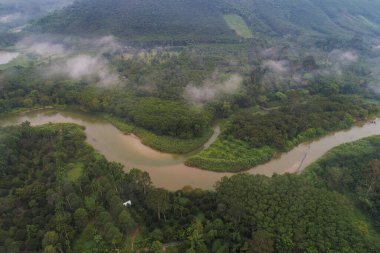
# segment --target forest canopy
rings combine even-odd
[[[216,186],[215,191],[193,190],[187,187],[174,193],[152,186],[148,173],[133,169],[128,173],[123,173],[121,165],[108,162],[85,143],[84,129],[72,124],[50,124],[32,127],[26,122],[19,126],[0,128],[0,172],[2,176],[0,180],[0,250],[6,252],[57,252],[62,251],[83,252],[116,252],[120,250],[128,252],[139,249],[146,249],[152,252],[161,252],[164,245],[170,248],[170,252],[371,252],[379,252],[380,246],[377,233],[369,229],[371,225],[367,220],[355,215],[356,210],[347,197],[318,185],[325,179],[321,178],[316,186],[308,177],[293,175],[267,177],[242,174],[222,179]],[[358,146],[362,151],[375,155],[375,149],[363,149],[368,142]],[[126,208],[121,204],[130,198],[133,206]],[[378,148],[378,138],[370,142]],[[371,194],[379,190],[377,182]]]

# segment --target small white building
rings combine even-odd
[[[132,204],[131,200],[129,200],[125,202],[122,204],[126,207],[133,205]]]

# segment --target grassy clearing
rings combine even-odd
[[[191,139],[182,139],[166,136],[160,136],[148,131],[141,128],[135,126],[123,120],[113,117],[109,115],[104,115],[102,116],[121,131],[126,134],[130,134],[132,133],[138,136],[141,140],[143,144],[160,151],[170,153],[174,153],[183,154],[188,153],[202,147],[205,142],[210,138],[213,132],[212,128],[210,128],[206,131],[202,137],[195,138]]]
[[[270,161],[276,153],[280,153],[285,151],[289,151],[298,145],[306,141],[310,141],[325,135],[330,132],[320,129],[308,129],[307,131],[300,133],[297,137],[290,141],[288,141],[285,150],[279,150],[275,148],[267,146],[263,146],[259,148],[253,148],[246,142],[235,138],[231,136],[222,136],[213,144],[209,148],[190,158],[185,163],[186,165],[212,171],[225,172],[240,172]],[[347,129],[348,128],[342,124],[336,131]]]
[[[251,38],[253,38],[253,35],[251,31],[245,22],[239,15],[233,14],[227,14],[229,15],[224,15],[224,18],[229,27],[236,32],[237,35],[241,37],[246,39]]]
[[[230,136],[225,137],[221,137],[207,149],[190,158],[186,161],[186,165],[219,172],[239,172],[266,162],[270,160],[275,153],[274,149],[267,146],[260,148],[251,148],[247,142],[235,139]]]
[[[74,164],[69,164],[69,170],[67,172],[67,176],[69,180],[73,182],[77,182],[78,179],[82,176],[83,172],[83,164],[79,162],[78,162]]]

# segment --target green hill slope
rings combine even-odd
[[[376,0],[372,1],[368,0],[253,0],[237,0],[233,1],[221,0],[224,5],[224,11],[237,11],[249,22],[253,30],[258,29],[280,35],[292,33],[297,35],[306,33],[314,35],[319,34],[341,36],[351,36],[354,34],[379,34],[380,30],[380,1]]]
[[[105,1],[84,0],[73,3],[73,5],[61,11],[55,12],[37,22],[35,28],[41,31],[46,32],[70,34],[75,34],[79,35],[87,33],[99,35],[110,34],[129,39],[148,40],[192,40],[208,42],[237,40],[237,37],[233,30],[229,28],[224,19],[222,14],[218,9],[215,2],[211,1],[197,0],[192,1],[186,0],[111,0]]]
[[[98,35],[111,34],[131,40],[158,41],[174,41],[229,42],[239,40],[238,36],[222,17],[226,14],[234,14],[242,17],[252,31],[281,36],[286,34],[316,36],[351,37],[358,34],[365,35],[380,34],[380,0],[358,0],[236,0],[232,1],[224,0],[193,0],[110,0],[106,1],[90,0],[81,0],[64,9],[53,13],[35,22],[33,29],[44,32],[82,35],[83,34],[93,34]]]

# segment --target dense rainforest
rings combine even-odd
[[[173,193],[153,186],[147,173],[134,169],[127,173],[123,173],[121,165],[108,162],[84,142],[85,138],[82,128],[71,124],[50,124],[34,127],[25,122],[21,126],[0,128],[1,148],[0,247],[5,252],[134,252],[139,249],[151,252],[203,252],[379,252],[377,210],[369,210],[366,204],[375,203],[380,183],[378,177],[370,182],[363,179],[378,170],[379,138],[376,137],[344,146],[333,151],[315,165],[319,169],[311,168],[309,172],[319,176],[317,181],[307,176],[288,175],[268,177],[242,174],[222,179],[216,186],[214,191],[195,190],[187,187]],[[339,161],[341,168],[356,173],[364,189],[370,188],[368,202],[358,198],[362,211],[356,207],[352,196],[361,196],[360,191],[356,193],[344,190],[345,186],[322,174],[331,170],[322,167],[327,158]],[[375,215],[368,219],[358,213],[366,212]],[[130,199],[133,205],[126,207],[121,204]],[[342,193],[333,191],[334,187],[342,188]],[[355,165],[368,169],[359,171]],[[366,155],[348,156],[359,152]],[[340,155],[346,155],[347,159],[340,159]],[[336,176],[339,169],[334,169]]]
[[[300,144],[375,118],[379,115],[380,13],[380,0],[209,0],[58,0],[3,0],[0,4],[0,118],[40,109],[84,111],[107,120],[125,134],[135,134],[142,143],[160,151],[185,155],[180,165],[192,171],[187,165],[217,172],[239,172],[268,161]],[[148,173],[108,161],[87,143],[83,127],[72,124],[48,124],[34,127],[25,122],[17,126],[0,127],[0,252],[75,252],[227,253],[232,252],[263,253],[267,252],[286,253],[347,252],[380,253],[380,138],[376,136],[340,146],[329,152],[299,175],[291,174],[265,176],[242,174],[221,178],[211,190],[194,189],[189,185],[173,192],[153,185]]]

